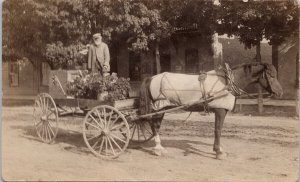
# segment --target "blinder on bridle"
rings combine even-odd
[[[273,95],[275,90],[273,89],[275,88],[272,88],[274,81],[277,80],[276,70],[274,66],[269,64],[265,64],[265,68],[259,79],[259,82],[262,87],[271,93],[270,96],[272,96]]]

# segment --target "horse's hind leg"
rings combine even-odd
[[[166,150],[162,147],[161,142],[159,135],[159,131],[163,117],[164,117],[164,114],[160,114],[152,117],[151,127],[152,131],[154,134],[155,146],[153,150],[154,150],[154,154],[159,156],[163,153],[166,153]]]
[[[223,151],[221,147],[220,140],[221,136],[221,132],[223,127],[224,120],[227,113],[227,110],[225,109],[215,109],[215,137],[213,149],[216,153],[216,158],[219,159],[220,159],[224,158],[226,154]]]

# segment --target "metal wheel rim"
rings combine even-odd
[[[34,123],[38,137],[44,142],[47,143],[52,143],[56,137],[58,132],[58,113],[56,105],[53,99],[49,94],[45,93],[40,93],[36,98],[34,104],[33,117],[34,115]]]
[[[93,154],[99,157],[107,159],[115,158],[124,152],[128,145],[129,141],[130,131],[128,123],[123,114],[113,107],[105,105],[95,107],[90,111],[89,111],[84,119],[83,126],[83,137],[86,144]]]

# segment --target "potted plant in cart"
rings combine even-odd
[[[128,78],[118,78],[116,73],[112,73],[112,74],[104,77],[100,74],[96,73],[88,73],[87,71],[83,71],[81,75],[75,78],[73,82],[69,82],[67,86],[67,90],[68,94],[74,96],[75,98],[96,99],[102,101],[109,101],[113,102],[121,100],[129,99],[130,84]]]

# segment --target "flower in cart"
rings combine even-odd
[[[106,92],[109,94],[103,99],[112,101],[115,100],[120,100],[128,98],[130,88],[129,79],[123,78],[118,78],[116,73],[112,73],[111,75],[104,77],[103,78],[101,74],[95,73],[90,73],[86,72],[81,74],[81,76],[76,78],[73,82],[68,83],[68,87],[67,92],[71,95],[77,97],[75,98],[97,99],[97,95],[101,94],[102,93]]]

